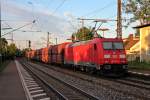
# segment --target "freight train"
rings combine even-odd
[[[76,69],[80,69],[89,72],[93,72],[97,71],[102,73],[105,74],[115,74],[119,75],[126,74],[128,69],[128,66],[126,57],[126,53],[124,48],[122,39],[114,38],[93,38],[92,40],[76,42],[68,42],[56,45],[52,45],[46,48],[39,49],[37,50],[33,50],[26,53],[26,57],[29,59],[39,61],[50,64],[56,64],[63,65],[67,66],[68,64],[71,68],[72,66]]]

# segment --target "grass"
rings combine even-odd
[[[150,70],[150,63],[144,62],[132,61],[133,62],[128,62],[129,68],[129,69],[133,69],[146,70]]]
[[[9,63],[11,61],[6,61],[1,64],[0,65],[0,72],[2,72]]]

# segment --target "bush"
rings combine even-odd
[[[145,69],[148,70],[146,69],[150,70],[150,62],[142,61],[144,62],[139,62],[139,60],[134,60],[136,61],[132,61],[128,62],[129,66],[129,69],[143,69],[143,70]]]

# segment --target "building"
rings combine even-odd
[[[150,62],[150,24],[145,24],[147,25],[143,25],[134,27],[134,28],[139,29],[140,33],[139,37],[134,37],[133,34],[130,34],[128,38],[124,39],[124,42],[127,55],[128,60],[131,61],[136,60],[136,59],[140,61],[141,62],[143,61]]]
[[[137,59],[139,59],[140,54],[139,56],[140,53],[138,52],[140,51],[139,47],[139,43],[140,37],[138,36],[133,36],[133,34],[131,34],[127,37],[129,38],[124,38],[123,40],[125,47],[126,52],[128,61],[133,61]]]
[[[135,27],[133,28],[138,28],[140,31],[140,39],[139,44],[140,58],[141,63],[143,61],[150,62],[150,24],[145,24],[147,25],[143,25]]]

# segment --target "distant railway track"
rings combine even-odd
[[[50,74],[45,72],[40,69],[33,67],[29,64],[27,63],[21,63],[37,77],[45,84],[54,91],[61,100],[99,100],[99,98],[90,94],[89,94],[82,90],[76,87],[71,85],[72,84],[66,83],[66,82],[59,79],[54,76],[50,75]]]
[[[127,85],[132,86],[143,89],[150,90],[150,80],[147,79],[146,81],[144,77],[144,79],[140,79],[142,78],[137,76],[136,77],[132,76],[133,77],[128,76],[130,77],[120,78],[116,79],[118,78],[113,79],[104,77],[100,77],[101,78],[112,81],[115,81],[119,83]],[[58,70],[58,69],[54,67],[50,67],[50,68],[54,70],[62,73],[67,74],[71,76],[79,78],[85,80],[85,79],[75,75],[71,73],[66,72],[61,70]],[[48,65],[44,64],[42,64],[44,66],[49,68],[49,67]],[[92,83],[92,80],[88,80],[86,81],[91,81]],[[96,76],[94,77],[99,77],[99,76],[94,75]],[[38,63],[40,64],[42,63]],[[87,73],[86,75],[88,75]],[[94,76],[93,74],[92,76]]]
[[[139,88],[143,90],[144,89],[146,90],[150,90],[150,81],[141,80],[133,78],[127,77],[128,78],[118,79],[114,79],[99,77],[102,78],[104,80],[110,80],[108,81],[119,83],[124,85],[131,86],[137,88]],[[133,95],[134,96],[142,99],[146,99],[149,100],[150,98],[150,97],[142,96],[144,95],[139,95],[139,94],[135,92],[136,93],[131,92],[133,93],[130,92],[130,94],[128,91],[124,91],[113,87],[106,84],[103,84],[99,82],[94,81],[93,79],[87,78],[82,77],[74,74],[67,71],[59,70],[59,69],[54,67],[50,67],[50,69],[52,69],[58,72],[60,72],[66,74],[70,76],[75,77],[79,79],[93,83],[99,85],[101,85],[105,87],[113,90],[119,92],[129,95]],[[43,65],[47,67],[49,67],[48,65],[42,64]],[[98,79],[100,78],[96,77],[94,78]]]
[[[142,73],[136,72],[128,71],[129,76],[135,78],[139,78],[145,80],[150,81],[150,74],[146,73]]]
[[[115,80],[116,82],[127,85],[139,88],[147,90],[150,90],[150,81],[147,81],[133,78],[127,77],[128,78],[120,79]]]

